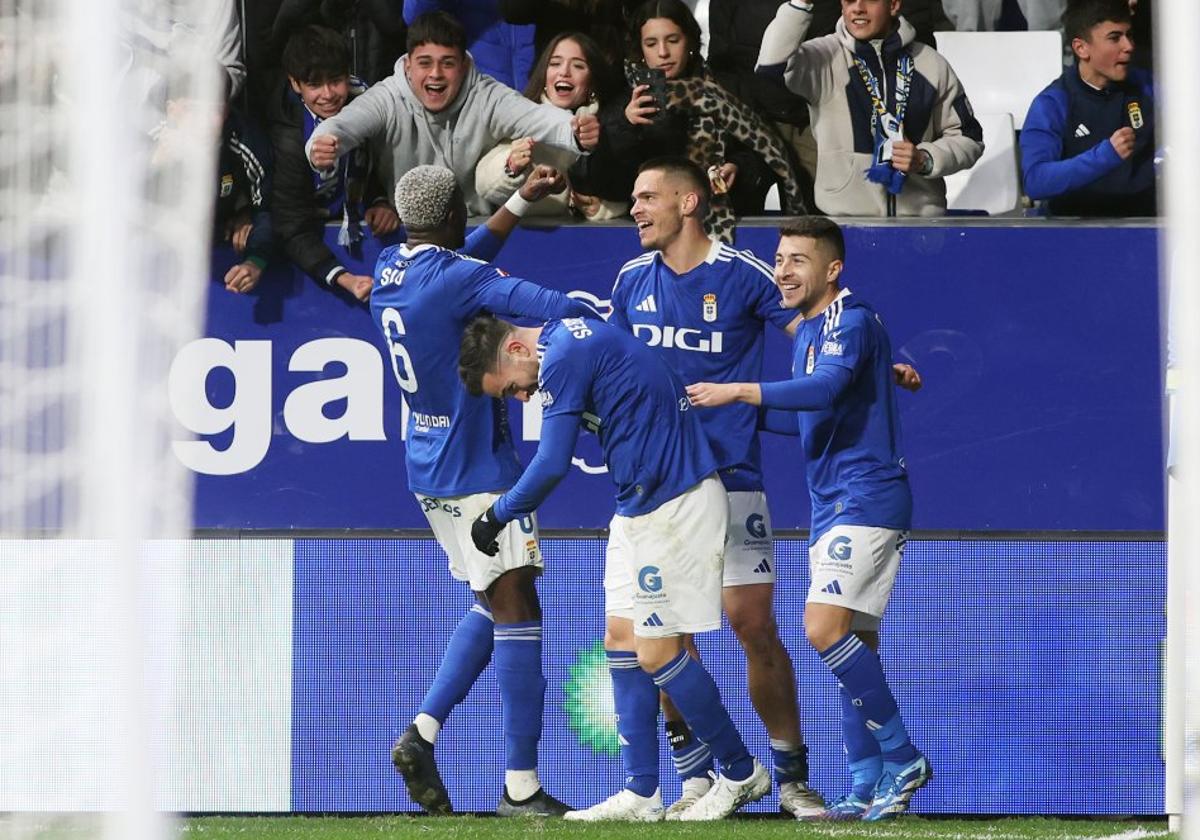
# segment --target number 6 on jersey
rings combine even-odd
[[[408,393],[415,393],[418,389],[416,375],[408,351],[400,341],[406,333],[403,321],[399,311],[395,308],[390,307],[383,310],[381,317],[381,324],[390,349],[392,367],[397,381],[402,390]]]

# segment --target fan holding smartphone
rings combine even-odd
[[[581,187],[606,198],[629,198],[639,166],[646,160],[663,156],[685,156],[707,173],[714,197],[705,225],[708,234],[726,243],[734,240],[737,215],[761,215],[767,191],[778,182],[785,211],[795,215],[805,212],[804,200],[787,147],[764,120],[711,77],[700,53],[701,35],[699,26],[684,0],[646,0],[631,13],[625,76],[628,85],[626,97],[602,105],[599,116],[603,128],[598,148],[577,162],[571,172]]]

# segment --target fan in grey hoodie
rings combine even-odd
[[[391,183],[411,168],[426,164],[443,166],[453,171],[472,215],[487,215],[492,209],[475,191],[475,167],[482,156],[504,139],[529,136],[542,143],[568,152],[574,157],[595,147],[599,137],[599,124],[594,115],[578,116],[551,105],[534,103],[512,89],[480,73],[466,51],[461,26],[446,13],[434,12],[420,16],[409,29],[408,52],[397,61],[394,74],[375,84],[336,115],[318,124],[305,149],[314,170],[329,170],[340,156],[369,141],[390,152],[391,172],[383,172]],[[390,157],[385,153],[378,156],[386,168]]]

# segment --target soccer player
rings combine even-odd
[[[644,254],[623,265],[613,286],[611,322],[645,343],[686,382],[755,380],[761,377],[766,323],[792,333],[800,316],[782,306],[768,266],[748,251],[739,251],[708,237],[703,228],[710,195],[706,173],[684,157],[658,157],[642,164],[634,186],[632,213]],[[782,810],[799,817],[819,816],[825,808],[820,796],[808,788],[807,751],[801,733],[792,660],[781,641],[773,611],[775,573],[770,515],[764,491],[755,409],[745,404],[700,413],[705,435],[717,459],[728,511],[724,564],[723,606],[746,657],[749,696],[769,735]],[[684,784],[681,798],[668,809],[667,819],[676,819],[710,788],[712,759],[706,746],[694,738],[669,702],[664,701],[667,734],[676,768]],[[626,586],[607,593],[606,646],[610,652],[633,651],[633,624],[626,616],[634,592]]]
[[[538,452],[518,482],[475,521],[471,533],[477,547],[490,553],[499,549],[493,538],[513,521],[533,512],[567,471],[581,425],[597,433],[617,495],[606,556],[606,593],[623,584],[634,592],[628,615],[635,628],[636,650],[610,653],[614,699],[621,735],[642,748],[621,752],[632,784],[597,806],[565,815],[570,819],[662,820],[664,812],[658,787],[657,746],[654,739],[661,690],[669,696],[691,729],[719,760],[721,771],[709,792],[683,815],[684,820],[717,820],[770,792],[769,772],[748,753],[723,704],[711,675],[685,650],[684,635],[718,628],[727,509],[715,459],[679,377],[649,348],[617,327],[589,318],[555,320],[539,328],[522,328],[486,317],[472,323],[463,337],[459,369],[469,392],[529,399],[537,391],[544,411]]]
[[[504,402],[468,395],[456,378],[459,339],[466,324],[485,311],[541,319],[594,314],[590,308],[562,294],[513,277],[474,257],[494,257],[526,205],[565,185],[559,172],[539,166],[509,202],[464,240],[467,212],[463,196],[449,168],[422,165],[407,172],[396,185],[395,203],[408,234],[407,243],[384,249],[378,260],[370,301],[373,318],[382,330],[395,375],[409,408],[406,453],[408,483],[449,560],[450,575],[469,584],[478,601],[464,616],[448,642],[441,665],[412,724],[393,747],[392,757],[413,799],[431,814],[450,813],[451,803],[434,761],[433,743],[450,710],[464,698],[493,655],[501,699],[506,751],[505,787],[496,812],[503,816],[523,814],[559,815],[568,809],[541,788],[536,769],[546,683],[541,666],[541,611],[534,581],[543,568],[533,516],[516,517],[498,537],[499,552],[489,556],[476,551],[470,540],[471,522],[517,480],[521,470],[510,434]]]
[[[763,408],[766,427],[801,436],[811,497],[810,584],[804,616],[806,637],[839,682],[843,736],[852,778],[851,792],[830,805],[826,817],[844,819],[882,820],[905,811],[912,794],[932,777],[929,761],[912,745],[877,655],[879,623],[890,595],[911,523],[912,499],[903,458],[889,338],[873,308],[840,285],[845,250],[841,228],[824,217],[806,217],[782,228],[773,274],[786,306],[804,316],[795,336],[792,380],[766,383],[694,383],[687,390],[695,406],[714,407],[739,402]]]

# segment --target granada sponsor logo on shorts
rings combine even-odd
[[[650,565],[641,568],[638,573],[638,585],[641,590],[647,593],[657,593],[662,589],[663,585],[659,567]]]
[[[651,565],[641,567],[637,574],[637,582],[639,591],[635,593],[635,600],[640,603],[655,603],[667,601],[667,595],[662,591],[664,584],[659,567]]]
[[[851,558],[852,552],[852,541],[850,537],[844,536],[839,536],[832,539],[828,547],[827,553],[830,558],[837,561],[847,561]]]
[[[756,513],[752,513],[746,520],[745,525],[746,531],[754,538],[758,540],[764,540],[767,536],[767,529],[763,515]]]

